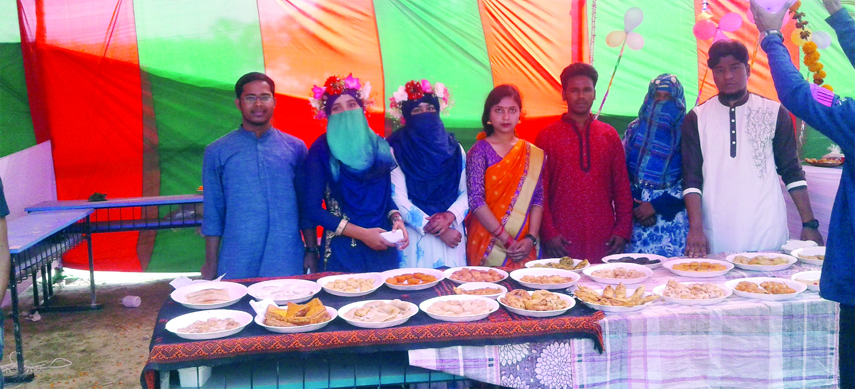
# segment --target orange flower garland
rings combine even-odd
[[[818,48],[815,42],[808,41],[803,44],[802,48],[804,55],[803,61],[813,75],[813,82],[833,92],[833,88],[827,84],[824,85],[824,80],[827,75],[823,69],[824,65],[819,62],[820,54],[817,50]],[[810,38],[812,34],[805,26],[810,22],[803,20],[805,13],[798,11],[801,5],[801,1],[797,1],[788,9],[792,14],[792,19],[796,20],[796,27],[802,31],[798,34],[802,40],[806,40]]]

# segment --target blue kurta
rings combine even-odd
[[[838,144],[847,157],[844,161],[840,184],[832,210],[827,242],[827,249],[820,281],[820,293],[823,298],[851,306],[855,306],[855,294],[851,291],[855,283],[855,269],[852,258],[855,253],[855,193],[855,126],[855,100],[836,97],[831,107],[823,106],[813,99],[809,86],[792,64],[788,51],[778,36],[770,35],[762,41],[762,46],[768,55],[772,75],[781,103],[794,114]],[[826,20],[837,33],[839,43],[850,61],[855,67],[855,22],[848,14],[845,9],[841,9]]]
[[[333,178],[330,169],[331,152],[324,133],[312,145],[307,158],[304,171],[306,184],[302,211],[312,224],[323,226],[324,232],[320,250],[326,264],[325,271],[360,272],[383,271],[398,268],[398,253],[395,247],[377,252],[358,240],[334,233],[343,217],[358,227],[369,228],[381,228],[388,231],[392,228],[388,215],[390,211],[397,209],[391,195],[391,177],[388,171],[366,177],[355,177],[342,168],[338,183]],[[326,209],[322,208],[322,204],[326,204]]]
[[[202,179],[204,188],[204,214],[202,233],[207,236],[221,236],[217,274],[225,274],[227,279],[297,275],[303,272],[304,248],[299,228],[296,178],[307,155],[307,149],[304,143],[297,138],[272,128],[259,138],[252,132],[241,128],[225,135],[207,146],[204,155]]]

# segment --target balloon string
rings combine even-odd
[[[749,72],[754,69],[753,68],[753,67],[758,50],[760,46],[759,35],[755,38],[754,52],[753,50],[753,52],[750,65],[749,68]]]
[[[702,78],[699,88],[698,95],[695,104],[696,107],[699,103],[705,83],[706,78],[709,71],[709,67],[706,67],[705,71]]]
[[[622,57],[626,43],[626,39],[624,39],[621,48],[620,52],[618,57],[612,74],[606,91],[604,95],[603,99],[597,113],[594,117],[595,121],[598,118],[603,108],[605,102],[608,96],[610,88],[611,88],[614,78]]]

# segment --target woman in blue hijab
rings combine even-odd
[[[686,108],[683,88],[675,75],[663,74],[652,80],[637,119],[630,123],[625,134],[624,145],[633,197],[635,201],[633,212],[634,227],[631,241],[625,252],[655,254],[671,257],[684,255],[688,230],[688,219],[682,195],[681,176],[681,125],[686,113]]]
[[[405,125],[387,138],[398,166],[392,173],[393,198],[404,219],[412,244],[401,252],[400,267],[405,268],[421,267],[438,268],[443,266],[456,267],[466,265],[466,244],[462,223],[469,210],[465,177],[465,153],[453,134],[447,132],[439,115],[448,105],[449,93],[442,83],[431,84],[426,80],[409,82],[390,97],[391,107],[388,112],[401,121]]]
[[[397,247],[405,248],[409,242],[403,220],[392,199],[390,173],[396,166],[388,143],[370,129],[364,111],[365,102],[370,92],[370,86],[349,75],[346,79],[334,76],[328,78],[323,88],[315,86],[311,103],[318,111],[317,119],[327,118],[327,132],[319,137],[310,147],[303,171],[305,189],[301,203],[302,221],[306,226],[319,225],[324,229],[320,250],[324,270],[359,273],[390,270],[398,267],[398,251],[395,244],[385,239],[380,233],[393,230],[403,230],[404,239],[397,243]],[[311,261],[310,257],[319,253],[308,252],[305,261]]]

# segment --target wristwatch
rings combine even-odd
[[[819,222],[817,219],[813,219],[813,220],[806,222],[803,223],[803,228],[808,228],[815,229],[815,230],[819,228]]]
[[[319,254],[320,252],[319,248],[318,246],[315,246],[311,247],[305,247],[305,253],[312,253]]]
[[[533,243],[534,246],[536,246],[538,242],[537,238],[533,235],[532,234],[528,234],[524,237],[530,239]]]

